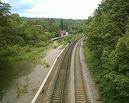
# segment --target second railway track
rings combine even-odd
[[[75,99],[76,103],[87,103],[87,99],[85,85],[84,87],[85,84],[83,80],[83,75],[80,61],[80,57],[79,52],[81,44],[81,42],[80,40],[77,44],[77,46],[75,52],[74,67],[75,72],[74,73],[74,77],[75,83],[74,81],[75,85]]]
[[[71,101],[71,97],[72,97],[70,92],[73,91],[74,90],[74,93],[76,94],[71,94],[75,96],[74,101],[76,103],[89,103],[87,102],[86,89],[84,88],[85,82],[84,84],[82,73],[80,59],[79,53],[81,42],[81,40],[77,40],[73,42],[68,46],[57,60],[56,64],[55,64],[53,69],[50,74],[44,86],[40,92],[40,93],[36,99],[35,103],[74,103],[72,102]],[[70,70],[71,65],[74,65],[74,75],[73,73],[74,79],[74,88],[72,91],[71,88],[70,82],[71,80],[71,74]],[[74,52],[74,60],[74,64],[71,64],[72,53]],[[73,50],[74,48],[74,51]]]

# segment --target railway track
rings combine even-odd
[[[70,92],[71,92],[70,78],[72,74],[71,74],[70,70],[71,65],[74,65],[74,87],[73,87],[75,91],[75,102],[78,103],[88,103],[87,101],[85,88],[84,87],[84,83],[82,73],[80,61],[80,58],[79,53],[81,41],[80,40],[76,40],[68,46],[57,60],[56,64],[54,65],[53,69],[46,82],[42,90],[37,98],[35,102],[31,102],[34,103],[74,103],[69,100],[71,100],[71,96]],[[71,60],[73,51],[74,48],[75,52],[74,50],[75,54],[74,64],[71,64]]]
[[[82,70],[80,60],[79,49],[80,51],[81,42],[79,41],[76,48],[75,53],[74,70],[75,70],[74,75],[75,83],[74,81],[75,85],[75,99],[76,103],[87,103],[86,92],[84,84]]]
[[[66,85],[67,77],[66,77],[70,68],[71,56],[73,48],[76,43],[75,41],[74,43],[72,43],[69,47],[69,48],[66,53],[61,67],[59,72],[58,77],[55,84],[52,96],[51,101],[51,103],[62,103],[64,100],[65,87]]]

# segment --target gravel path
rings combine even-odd
[[[2,102],[0,102],[1,103],[30,103],[35,94],[39,88],[42,82],[46,76],[55,59],[61,51],[63,49],[62,46],[60,46],[54,49],[49,50],[46,55],[45,58],[41,59],[41,62],[35,66],[32,70],[28,75],[24,76],[21,77],[16,80],[13,81],[10,88],[9,88],[7,93],[5,93],[3,97]]]

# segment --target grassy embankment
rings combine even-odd
[[[36,63],[37,64],[40,61],[41,57],[42,59],[48,49],[49,48],[51,47],[51,43],[50,43],[44,47],[35,47],[23,46],[25,47],[16,46],[16,45],[12,47],[8,48],[8,51],[2,51],[0,52],[2,55],[0,59],[0,69],[1,67],[0,76],[1,76],[0,81],[3,81],[1,82],[0,83],[0,95],[2,94],[4,93],[2,93],[4,89],[6,90],[9,86],[11,82],[21,76],[26,75],[32,71],[32,69]]]

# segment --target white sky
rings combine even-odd
[[[86,19],[93,14],[94,11],[98,6],[102,0],[2,0],[9,3],[13,6],[13,12],[18,13],[22,16],[31,17],[48,17],[53,18],[51,17],[58,18],[64,18],[81,19]]]

